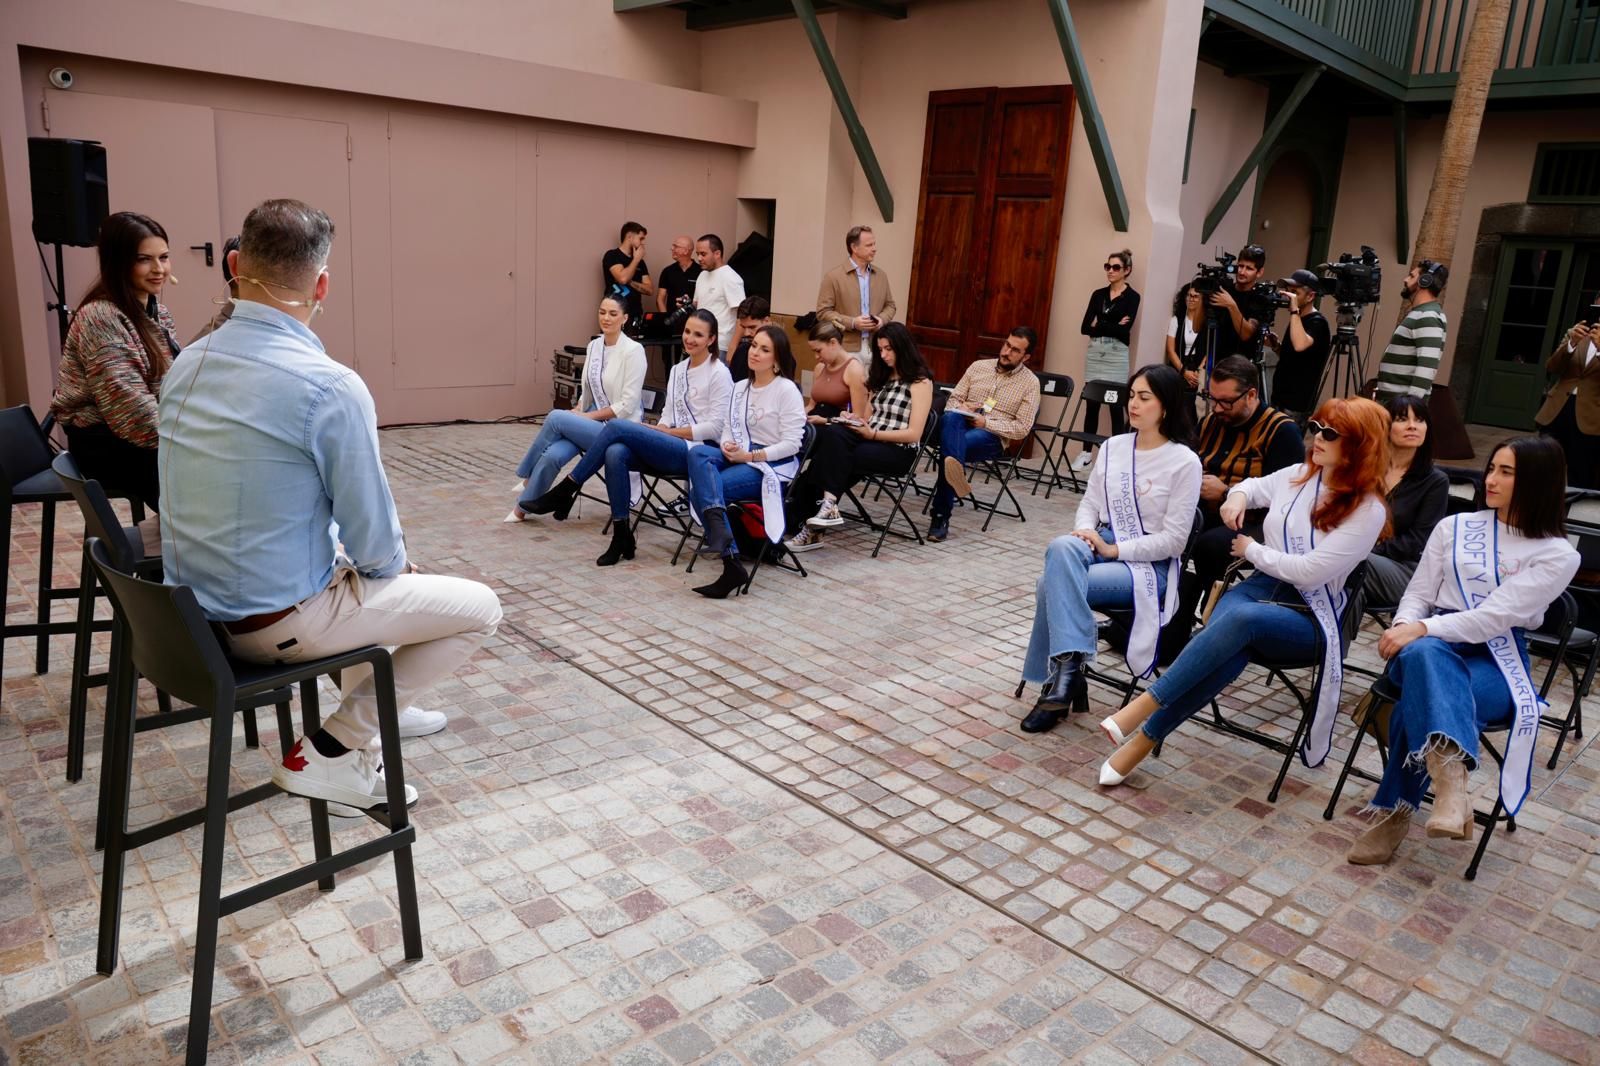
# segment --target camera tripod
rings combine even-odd
[[[1334,397],[1358,396],[1365,382],[1365,366],[1357,330],[1365,307],[1358,304],[1339,304],[1336,310],[1336,329],[1332,342],[1329,359],[1325,365],[1316,396],[1320,397],[1332,384]]]

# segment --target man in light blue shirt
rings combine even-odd
[[[164,381],[159,410],[159,475],[172,492],[160,515],[166,582],[191,586],[202,609],[226,631],[232,654],[254,662],[288,662],[326,656],[373,644],[391,646],[402,737],[424,735],[444,728],[445,715],[408,706],[411,697],[452,674],[495,629],[502,615],[494,592],[478,582],[420,574],[409,564],[397,514],[381,462],[372,397],[358,375],[329,357],[308,325],[327,297],[333,225],[326,214],[297,200],[270,200],[250,211],[231,259],[238,294],[229,320],[183,352]],[[378,732],[378,711],[369,668],[344,672],[342,702],[317,733],[299,740],[272,775],[285,791],[363,809],[385,802],[383,774],[369,745]]]

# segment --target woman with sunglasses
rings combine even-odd
[[[1365,586],[1366,608],[1397,605],[1417,565],[1425,545],[1435,526],[1446,516],[1450,484],[1447,475],[1433,465],[1427,398],[1406,394],[1393,395],[1384,405],[1390,415],[1389,466],[1383,481],[1393,527],[1392,537],[1378,544],[1369,557]]]
[[[1138,312],[1141,295],[1128,284],[1134,262],[1131,251],[1125,249],[1109,255],[1103,265],[1108,285],[1093,291],[1080,326],[1081,333],[1090,338],[1086,355],[1085,381],[1125,382],[1131,369],[1129,350],[1131,331]],[[1097,430],[1100,403],[1084,401],[1085,429],[1092,432]],[[1123,410],[1118,406],[1109,411],[1112,435],[1124,433],[1125,425]],[[1092,452],[1086,448],[1076,459],[1077,469],[1087,469],[1092,461]]]
[[[1347,576],[1365,559],[1389,523],[1381,484],[1387,461],[1388,416],[1378,404],[1360,397],[1325,401],[1306,428],[1313,443],[1307,461],[1233,486],[1220,511],[1225,526],[1238,531],[1249,508],[1267,508],[1263,543],[1241,534],[1234,538],[1231,554],[1254,565],[1255,573],[1222,596],[1206,626],[1190,642],[1168,670],[1131,703],[1101,722],[1102,729],[1118,749],[1101,767],[1099,781],[1102,786],[1119,785],[1157,744],[1226,688],[1256,654],[1279,659],[1311,658],[1321,645],[1323,658],[1321,694],[1301,755],[1308,765],[1317,766],[1327,755],[1339,700],[1343,649],[1341,630]]]
[[[1166,365],[1143,366],[1127,383],[1128,415],[1134,431],[1108,439],[1099,451],[1076,515],[1075,530],[1050,542],[1037,586],[1034,622],[1023,668],[1024,680],[1044,685],[1039,699],[1020,727],[1026,733],[1052,730],[1069,709],[1087,712],[1087,687],[1082,668],[1097,647],[1096,609],[1134,609],[1126,656],[1130,671],[1143,678],[1155,667],[1158,633],[1177,609],[1180,558],[1193,525],[1203,468],[1190,446],[1194,432],[1193,411],[1178,371]]]
[[[1576,574],[1581,558],[1564,536],[1563,497],[1567,474],[1562,448],[1549,437],[1518,437],[1499,445],[1486,464],[1479,511],[1442,520],[1435,528],[1378,648],[1400,693],[1387,722],[1388,759],[1367,813],[1376,819],[1348,850],[1347,861],[1359,865],[1387,863],[1407,834],[1412,816],[1432,782],[1434,797],[1427,836],[1468,840],[1474,823],[1467,776],[1478,764],[1479,732],[1488,727],[1507,726],[1505,757],[1500,771],[1499,793],[1507,814],[1514,817],[1527,793],[1541,710],[1537,690],[1530,679],[1523,630],[1540,625],[1547,610]]]

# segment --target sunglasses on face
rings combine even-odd
[[[1315,436],[1320,435],[1326,441],[1330,443],[1336,442],[1340,437],[1339,431],[1333,427],[1312,419],[1307,422],[1306,429],[1307,436]]]
[[[1124,269],[1121,264],[1108,262],[1103,265],[1103,269],[1108,272],[1113,271],[1120,271]]]

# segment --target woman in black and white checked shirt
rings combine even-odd
[[[822,546],[822,530],[843,524],[837,505],[838,498],[865,474],[904,475],[913,465],[932,405],[933,383],[931,372],[905,325],[891,321],[874,335],[874,353],[868,374],[869,408],[866,420],[837,420],[819,428],[809,465],[800,475],[791,497],[802,510],[793,520],[805,519],[799,532],[785,542],[791,551],[806,551]]]

